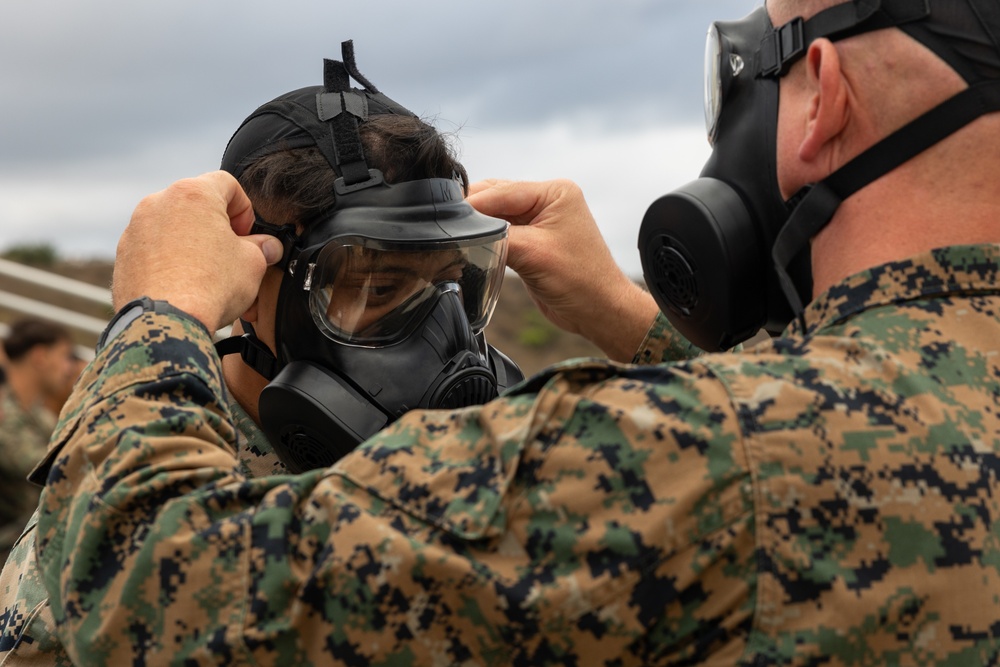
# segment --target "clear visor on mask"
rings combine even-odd
[[[709,28],[706,41],[704,73],[704,106],[706,129],[710,145],[714,146],[719,130],[719,121],[729,88],[733,80],[742,75],[747,64],[741,55],[732,51],[732,45],[721,32],[718,24],[714,23]]]
[[[710,145],[714,144],[717,128],[718,120],[721,113],[722,97],[721,83],[722,69],[722,43],[717,25],[713,23],[709,28],[706,41],[704,68],[704,106],[706,129]]]
[[[499,295],[506,260],[507,238],[505,233],[493,237],[468,240],[413,243],[398,243],[355,237],[338,238],[324,246],[309,265],[305,287],[309,292],[309,308],[315,323],[326,336],[339,342],[371,347],[391,344],[411,334],[444,291],[455,291],[461,299],[471,328],[477,333],[487,325]]]

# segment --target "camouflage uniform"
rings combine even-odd
[[[854,275],[815,301],[786,336],[742,352],[646,367],[588,360],[564,364],[538,375],[489,405],[461,410],[412,412],[327,471],[249,480],[234,468],[235,437],[221,393],[221,372],[206,335],[184,318],[150,314],[131,326],[98,356],[104,371],[87,373],[88,388],[72,397],[51,451],[38,534],[40,564],[68,653],[82,664],[711,665],[994,665],[1000,658],[1000,303],[1000,245],[944,249]]]
[[[55,417],[40,404],[26,411],[19,403],[9,387],[0,385],[0,499],[0,558],[4,560],[37,505],[40,489],[27,481],[28,474],[46,452],[50,436],[55,426]]]
[[[35,512],[13,550],[0,576],[0,667],[16,667],[32,665],[71,666],[72,662],[59,641],[55,631],[55,624],[47,593],[37,563],[35,548],[38,513]],[[238,461],[242,474],[248,477],[260,477],[287,472],[285,468],[278,460],[266,438],[249,416],[235,401],[231,399],[229,406],[236,429]],[[35,465],[44,453],[44,449],[28,467],[28,471]]]

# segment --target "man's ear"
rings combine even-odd
[[[808,115],[805,135],[799,149],[799,158],[805,162],[812,162],[820,158],[845,129],[849,118],[850,102],[848,82],[841,68],[840,56],[835,46],[827,39],[818,39],[810,44],[805,61],[807,72],[807,84],[812,92],[809,101]]]

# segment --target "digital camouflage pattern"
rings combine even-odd
[[[9,386],[0,385],[0,499],[0,559],[4,559],[31,516],[37,504],[40,488],[27,482],[27,475],[44,455],[55,424],[55,417],[41,405],[26,410],[19,404]]]
[[[218,361],[201,327],[168,315],[142,317],[105,351],[64,414],[50,461],[38,532],[40,564],[64,645],[79,664],[709,665],[976,665],[997,663],[1000,646],[1000,473],[999,245],[944,249],[853,276],[816,301],[786,337],[744,351],[646,368],[583,360],[540,374],[485,407],[411,413],[326,471],[248,480],[234,465],[234,435],[222,394]]]
[[[0,667],[25,667],[33,665],[67,667],[73,664],[56,635],[54,618],[38,565],[35,549],[37,521],[37,511],[31,518],[8,558],[0,576]],[[238,462],[241,472],[248,477],[287,473],[285,466],[280,462],[263,433],[236,401],[230,399],[229,406],[236,427]],[[30,471],[44,455],[44,450],[26,468]]]
[[[37,561],[35,547],[37,511],[29,520],[0,575],[0,667],[25,667],[33,665],[67,667],[73,664],[56,635],[54,619]],[[236,428],[239,470],[247,477],[260,477],[287,473],[287,469],[279,460],[263,432],[240,405],[230,397],[229,406],[233,423]],[[677,341],[678,335],[670,326],[666,319],[661,317],[654,323],[636,356],[636,362],[641,364],[640,358],[661,361],[680,350],[697,353],[696,349]],[[44,448],[32,461],[25,461],[25,478],[44,453]]]

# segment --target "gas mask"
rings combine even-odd
[[[292,225],[275,226],[258,217],[251,232],[275,235],[284,246],[273,352],[250,332],[218,344],[220,354],[239,352],[247,363],[269,380],[258,403],[261,424],[281,461],[294,472],[329,466],[358,444],[413,408],[456,408],[485,403],[524,377],[515,364],[485,341],[484,331],[498,298],[506,263],[508,222],[479,214],[465,201],[462,185],[454,179],[432,178],[388,184],[378,170],[367,168],[357,128],[372,113],[410,113],[380,93],[356,71],[350,42],[344,43],[344,62],[326,61],[325,86],[294,91],[259,108],[236,132],[223,159],[223,167],[238,176],[243,166],[268,153],[292,147],[316,145],[341,176],[335,183],[335,204],[297,236]],[[348,75],[364,85],[364,91],[348,87]]]
[[[997,52],[993,45],[1000,30],[1000,9],[990,0],[854,0],[822,11],[809,20],[795,19],[776,29],[762,6],[740,21],[715,23],[709,30],[706,52],[706,124],[713,151],[698,179],[655,201],[644,215],[638,241],[645,281],[664,314],[688,340],[708,351],[726,350],[762,330],[779,333],[812,297],[809,241],[828,223],[843,200],[982,115],[1000,109]],[[780,79],[818,37],[836,40],[896,26],[940,56],[969,83],[970,87],[882,140],[820,182],[805,187],[786,202],[779,192],[776,167],[776,141]]]

